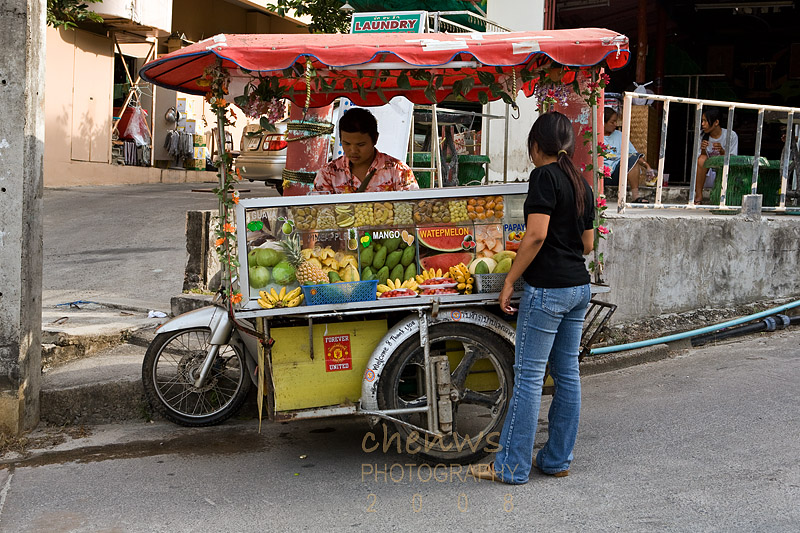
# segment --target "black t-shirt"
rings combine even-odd
[[[546,238],[540,250],[523,275],[526,282],[532,286],[546,288],[559,288],[583,285],[590,282],[590,277],[585,265],[581,236],[584,231],[593,228],[594,212],[594,198],[590,187],[583,180],[584,212],[581,216],[577,216],[573,186],[569,178],[555,162],[532,170],[530,175],[528,195],[524,205],[524,215],[526,223],[530,214],[545,214],[550,216],[549,224]]]

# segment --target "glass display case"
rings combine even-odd
[[[406,285],[405,296],[426,295],[417,286],[429,278],[449,278],[452,266],[470,269],[466,276],[505,275],[525,230],[522,209],[528,186],[525,182],[485,186],[391,192],[316,195],[240,200],[236,210],[239,269],[238,284],[243,295],[240,310],[264,310],[266,315],[275,310],[322,304],[369,307],[383,288]],[[448,292],[455,297],[469,295],[467,279]],[[277,306],[264,307],[270,295],[282,298]]]

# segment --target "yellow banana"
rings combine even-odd
[[[436,277],[442,277],[442,271],[441,269],[437,269],[436,273]]]
[[[262,308],[270,309],[274,307],[274,304],[260,297],[257,301]]]
[[[286,295],[286,288],[287,287],[283,286],[278,296],[278,299],[283,300]]]
[[[269,293],[270,299],[273,303],[274,303],[279,300],[278,294],[274,287],[272,288],[271,288]]]
[[[378,294],[391,290],[389,286],[384,284],[380,284],[378,285],[377,286],[377,290]],[[389,281],[388,279],[387,282]]]
[[[297,287],[286,295],[286,298],[290,300],[296,298],[301,292],[301,288]]]
[[[466,284],[462,282],[460,283],[458,283],[457,288],[459,290],[464,290],[466,288]]]
[[[386,285],[391,289],[389,290],[394,290],[395,288],[395,284],[393,280],[391,279],[387,279]]]
[[[295,307],[299,305],[302,299],[302,295],[293,299],[286,304],[287,307]]]

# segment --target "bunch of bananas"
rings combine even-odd
[[[267,309],[297,307],[303,300],[304,296],[301,291],[300,286],[287,293],[286,287],[282,287],[279,293],[273,287],[268,291],[259,291],[259,297],[258,302],[261,307]]]
[[[456,288],[466,294],[471,294],[473,289],[474,278],[471,276],[467,266],[463,263],[459,263],[458,265],[450,267],[449,276],[458,283]]]
[[[450,273],[447,272],[443,273],[441,269],[436,269],[436,271],[432,268],[428,270],[423,270],[422,274],[416,276],[416,282],[419,284],[424,284],[426,281],[434,278],[451,277]]]
[[[401,282],[401,279],[392,280],[387,278],[386,284],[377,284],[377,296],[380,297],[385,292],[402,289],[408,289],[417,292],[419,287],[416,281],[410,279]]]

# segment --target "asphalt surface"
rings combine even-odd
[[[44,190],[44,214],[43,307],[81,300],[115,304],[127,307],[169,311],[170,298],[181,293],[187,256],[185,234],[186,211],[217,208],[217,199],[211,192],[193,192],[193,188],[209,191],[215,183],[202,183],[50,188]],[[239,184],[243,197],[274,196],[276,191],[259,182]]]
[[[266,422],[259,436],[256,421],[232,422],[219,428],[189,429],[160,424],[136,424],[97,429],[94,436],[66,443],[58,453],[35,455],[0,469],[0,528],[4,531],[326,531],[484,531],[488,530],[581,531],[738,531],[793,532],[800,530],[800,421],[798,381],[800,377],[800,336],[797,329],[758,335],[684,352],[674,358],[584,378],[581,426],[570,476],[557,479],[534,474],[528,484],[515,487],[471,479],[455,466],[421,467],[411,456],[362,451],[362,442],[369,429],[364,419],[334,419],[278,424]],[[543,444],[546,414],[543,410],[536,448]]]

